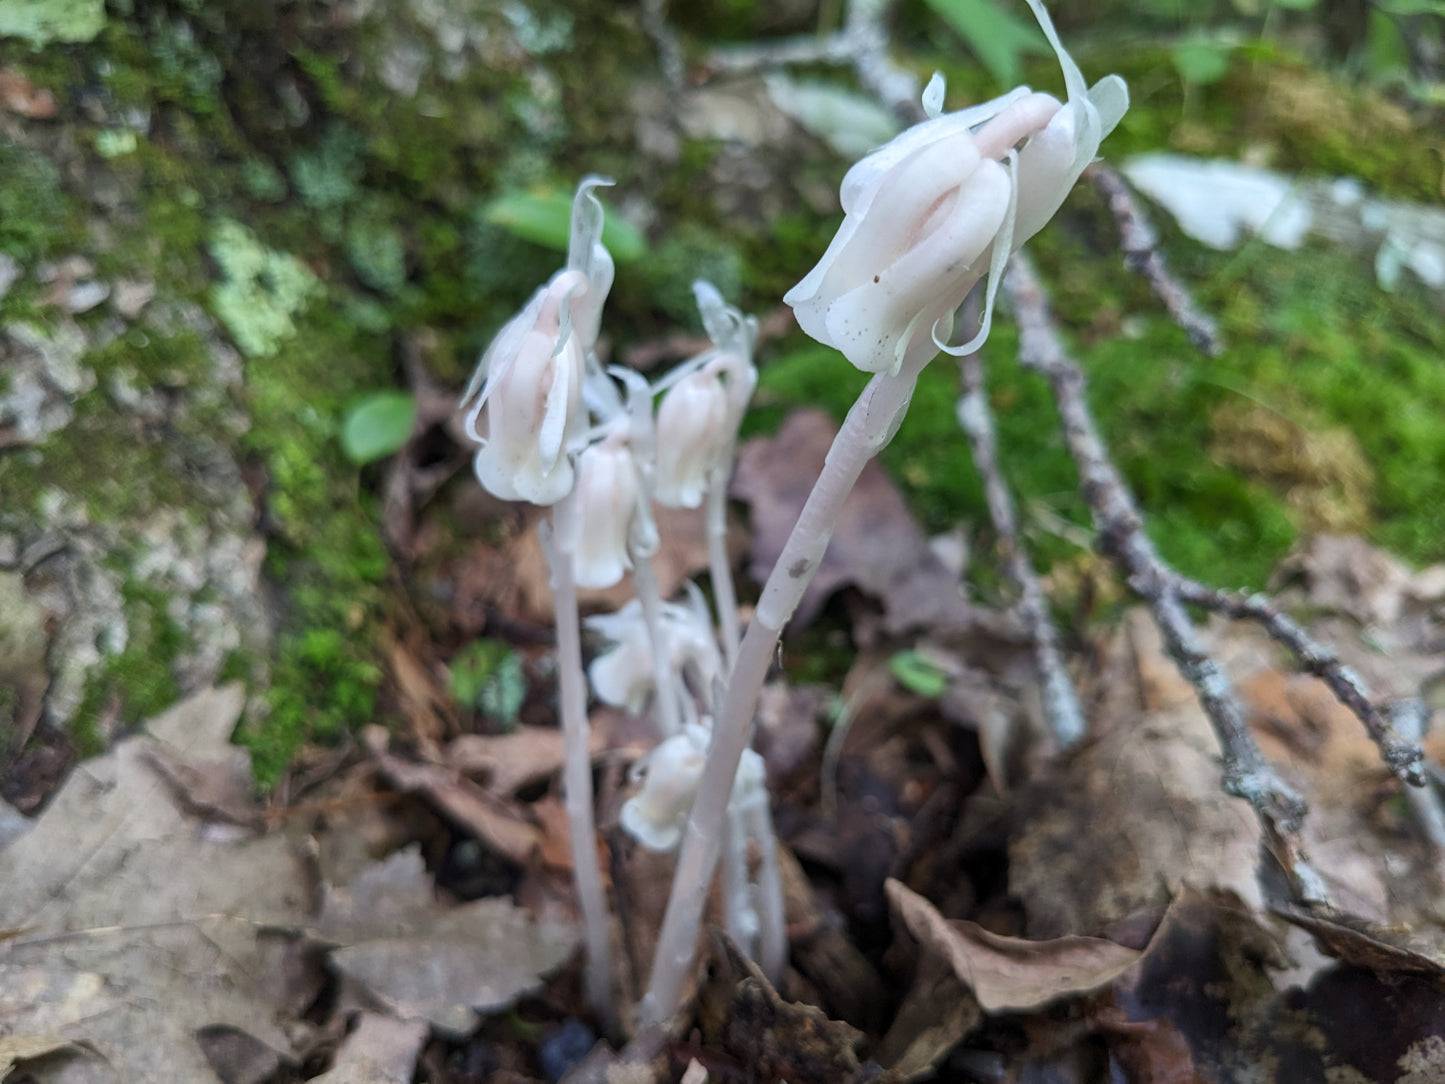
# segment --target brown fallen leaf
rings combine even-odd
[[[340,946],[329,953],[331,965],[403,1020],[423,1020],[449,1035],[460,1037],[474,1030],[482,1016],[508,1008],[520,997],[541,987],[544,978],[570,958],[579,940],[573,927],[549,920],[537,922],[506,898],[492,897],[450,907],[439,902],[417,846],[397,852],[360,875],[348,888],[329,888],[315,931],[321,941]]]
[[[1219,745],[1201,709],[1174,686],[1173,669],[1159,646],[1158,632],[1143,611],[1133,611],[1103,652],[1112,663],[1099,680],[1104,687],[1103,704],[1090,714],[1093,733],[1085,745],[1051,765],[1009,796],[1016,822],[1009,846],[1009,891],[1025,905],[1028,935],[1041,938],[1105,931],[1139,913],[1159,914],[1183,885],[1229,890],[1254,909],[1263,905],[1257,872],[1260,849],[1260,825],[1247,804],[1222,792]],[[1145,702],[1162,706],[1141,710]]]
[[[493,795],[452,769],[438,765],[409,763],[384,751],[386,738],[384,732],[368,736],[367,740],[382,776],[399,789],[423,795],[442,813],[470,831],[500,854],[517,865],[525,865],[542,843],[542,832],[518,805]]]
[[[31,79],[18,69],[0,66],[0,104],[8,111],[33,120],[51,119],[56,115],[58,108],[56,100],[50,91],[42,87],[37,87]]]
[[[278,1022],[278,1007],[291,1003],[287,937],[267,932],[303,925],[310,895],[307,879],[287,840],[278,834],[232,843],[204,837],[154,766],[156,749],[194,763],[227,762],[230,735],[244,703],[244,690],[234,685],[198,694],[146,724],[148,734],[121,741],[110,754],[79,765],[32,828],[0,851],[0,928],[23,927],[0,960],[0,1017],[14,1034],[63,1035],[98,1052],[84,1063],[85,1081],[154,1080],[220,1081],[196,1040],[201,1029],[224,1026],[246,1034],[288,1059],[293,1041]]]
[[[422,742],[439,742],[448,734],[457,731],[454,702],[436,675],[411,648],[399,641],[392,641],[387,647],[388,657],[399,697],[399,706],[402,714],[409,724],[412,736]]]
[[[448,766],[468,775],[480,775],[482,784],[495,795],[510,797],[523,788],[542,781],[560,772],[566,755],[563,732],[559,728],[522,725],[509,733],[496,735],[464,734],[454,739],[445,747],[444,760]],[[589,730],[590,751],[594,757],[606,748],[606,732],[595,726]]]
[[[830,594],[845,586],[855,586],[884,604],[886,629],[893,634],[917,627],[971,625],[975,618],[971,607],[965,602],[958,577],[934,553],[892,481],[875,461],[868,465],[845,502],[827,550],[789,625],[795,628],[811,623]],[[751,505],[753,530],[749,570],[761,583],[773,567],[818,474],[838,428],[829,416],[819,410],[799,410],[790,415],[775,437],[757,438],[742,445],[730,493]]]
[[[1288,922],[1310,933],[1322,952],[1357,967],[1366,968],[1379,974],[1418,974],[1438,977],[1445,976],[1445,945],[1435,942],[1407,928],[1382,926],[1321,904],[1310,907],[1282,904],[1271,909]]]
[[[891,1078],[902,1082],[928,1079],[932,1077],[939,1062],[962,1041],[983,1018],[980,1005],[946,961],[931,953],[925,953],[920,960],[913,983],[875,1054],[876,1059],[890,1071]]]
[[[927,948],[948,960],[957,976],[972,992],[985,1012],[1032,1011],[1067,996],[1092,992],[1107,986],[1139,961],[1142,953],[1105,939],[1071,936],[1044,941],[1032,941],[995,934],[969,921],[945,919],[930,902],[892,878],[885,885],[891,903],[912,934]]]

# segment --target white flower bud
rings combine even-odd
[[[642,778],[642,788],[622,806],[619,819],[622,827],[648,849],[660,852],[669,852],[677,847],[706,761],[707,735],[700,727],[690,726],[662,742],[634,766],[634,774]]]
[[[562,271],[536,293],[520,313],[504,326],[484,355],[478,369],[487,380],[467,419],[468,432],[482,444],[475,457],[474,470],[483,487],[505,500],[526,500],[539,505],[552,505],[571,491],[575,475],[567,451],[585,430],[586,418],[581,408],[584,358],[576,335],[561,339],[561,308],[571,295],[586,289],[586,276],[577,271]],[[485,410],[485,432],[477,430],[477,420]]]
[[[640,486],[632,454],[623,436],[609,436],[585,449],[577,460],[577,536],[574,546],[574,568],[576,584],[582,588],[606,588],[615,585],[632,566],[628,550],[630,529],[637,510]]]
[[[696,508],[701,504],[711,473],[730,437],[728,396],[715,366],[707,365],[688,375],[667,391],[658,410],[656,433],[655,500],[666,507]]]
[[[639,791],[623,805],[619,817],[621,826],[648,849],[669,853],[680,844],[683,829],[696,794],[708,751],[709,733],[705,727],[693,725],[661,742],[632,768],[633,777],[642,779]],[[765,769],[761,756],[748,748],[742,756],[734,782],[730,806],[741,812],[759,801],[766,802]]]
[[[1085,93],[1082,76],[1059,42],[1039,0],[1028,0],[1063,65],[1070,103],[1022,88],[982,106],[925,120],[856,164],[845,177],[840,192],[845,219],[819,264],[785,296],[806,334],[839,350],[859,369],[870,372],[896,371],[909,345],[920,335],[935,335],[933,326],[954,310],[986,271],[1001,272],[1004,258],[1046,224],[1127,107],[1127,91],[1119,78],[1111,75]]]
[[[614,643],[614,647],[594,659],[587,671],[594,694],[600,701],[638,714],[655,688],[651,644],[640,601],[634,599],[613,614],[595,616],[587,619],[587,626]],[[664,603],[661,613],[672,672],[690,674],[697,689],[706,693],[721,672],[721,661],[712,628],[705,614],[691,607]]]

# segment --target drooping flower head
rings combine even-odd
[[[699,279],[693,286],[704,325],[715,346],[682,365],[657,386],[665,392],[657,414],[656,431],[655,500],[666,507],[697,508],[707,489],[730,464],[737,431],[758,379],[752,357],[758,323],[726,303],[713,285]]]
[[[627,442],[627,426],[619,423],[599,440],[587,446],[577,457],[577,536],[573,543],[575,583],[582,588],[607,588],[615,585],[632,566],[629,543],[634,531],[634,520],[638,513],[641,484],[632,451]]]
[[[705,764],[710,736],[706,725],[690,725],[661,742],[633,766],[632,781],[641,783],[639,790],[622,805],[619,818],[622,828],[650,850],[666,853],[675,849],[681,841],[684,826],[694,800]],[[753,750],[746,748],[739,763],[730,804],[766,802],[765,769],[761,756]]]
[[[1027,0],[1063,67],[1068,102],[1021,87],[988,103],[939,116],[943,96],[940,76],[924,92],[929,117],[851,167],[839,192],[845,218],[823,258],[786,297],[805,333],[839,350],[861,371],[896,372],[908,348],[923,334],[951,353],[971,353],[987,334],[994,292],[1008,255],[1047,223],[1128,106],[1124,81],[1110,75],[1090,89],[1059,39],[1040,0]],[[973,342],[947,349],[939,337],[951,314],[985,272],[991,276],[983,326]]]
[[[597,699],[637,714],[642,711],[655,686],[651,640],[640,601],[635,598],[614,613],[586,618],[587,626],[611,642],[613,647],[596,657],[588,669],[588,678]],[[694,587],[689,584],[690,604],[665,603],[661,608],[670,671],[689,679],[694,689],[707,696],[723,668],[706,605]]]
[[[466,432],[480,444],[473,466],[481,484],[499,498],[553,505],[571,491],[575,478],[570,456],[587,430],[582,391],[588,359],[595,346],[602,306],[613,279],[613,261],[601,242],[602,208],[592,189],[611,182],[589,177],[580,184],[574,204],[568,267],[554,275],[500,331],[482,357],[461,401],[472,404],[466,418]]]

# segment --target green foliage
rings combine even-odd
[[[929,8],[961,38],[1002,89],[1012,88],[1021,82],[1023,57],[1029,54],[1049,54],[1048,47],[1032,18],[1022,19],[992,0],[925,0]]]
[[[901,686],[917,695],[930,699],[935,699],[941,696],[948,687],[948,675],[934,662],[920,652],[913,650],[896,652],[889,660],[889,669],[894,678]]]
[[[1170,48],[1171,61],[1185,83],[1203,86],[1219,82],[1228,72],[1231,65],[1231,48],[1229,44],[1209,35],[1197,35],[1182,39]]]
[[[349,224],[345,232],[345,251],[352,268],[364,284],[384,294],[397,294],[405,284],[407,275],[405,244],[399,232],[387,223],[372,219],[360,219]]]
[[[62,190],[59,171],[49,160],[35,152],[12,144],[7,140],[0,140],[0,243],[0,251],[13,257],[24,266],[47,255],[73,232],[73,206]]]
[[[479,213],[483,221],[498,226],[517,237],[564,254],[568,247],[573,199],[573,193],[557,191],[503,193],[486,204]],[[611,209],[607,209],[602,240],[618,264],[634,263],[646,252],[646,241],[638,231]]]
[[[691,283],[700,278],[712,282],[725,298],[737,298],[741,290],[743,275],[743,257],[741,251],[721,233],[693,223],[681,223],[659,244],[642,268],[644,280],[653,303],[672,320],[687,327],[701,330]]]
[[[497,720],[507,729],[513,727],[528,692],[528,683],[524,672],[522,657],[503,640],[480,639],[460,649],[451,661],[451,690],[458,703],[465,707],[479,710]]]
[[[106,25],[104,0],[6,0],[0,7],[0,37],[13,36],[25,39],[36,49],[54,42],[88,42],[95,38]]]
[[[346,455],[353,463],[364,464],[392,454],[402,447],[410,434],[416,419],[416,403],[412,394],[396,391],[380,391],[368,394],[357,400],[347,409],[341,432],[341,444]]]

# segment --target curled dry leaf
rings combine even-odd
[[[708,981],[699,989],[698,1020],[706,1043],[720,1048],[744,1067],[752,1079],[785,1080],[795,1084],[858,1084],[879,1079],[882,1074],[875,1062],[860,1062],[854,1049],[863,1038],[863,1033],[841,1021],[830,1020],[817,1006],[784,1001],[753,962],[745,958],[729,938],[718,930],[713,932],[715,967]]]
[[[986,1012],[1032,1011],[1066,996],[1089,993],[1106,987],[1140,960],[1141,952],[1101,938],[1070,936],[1044,941],[1033,941],[994,934],[972,922],[945,919],[930,902],[892,878],[885,885],[891,903],[912,934],[929,949],[946,959]]]
[[[1445,947],[1402,927],[1384,927],[1322,905],[1307,908],[1293,905],[1280,905],[1273,908],[1274,912],[1292,924],[1309,932],[1322,951],[1351,965],[1368,969],[1385,976],[1392,974],[1418,974],[1439,978],[1445,975]]]
[[[526,865],[542,842],[542,832],[519,806],[495,796],[451,769],[437,765],[409,763],[384,751],[384,734],[377,742],[367,741],[372,745],[377,764],[383,776],[393,785],[403,790],[421,794],[443,814],[470,831],[499,854],[518,865]]]
[[[565,746],[563,733],[559,728],[522,725],[507,734],[489,735],[466,734],[459,736],[447,745],[444,759],[449,766],[468,775],[481,775],[483,784],[494,794],[509,798],[525,787],[544,780],[562,771]],[[605,748],[607,734],[594,726],[589,732],[590,751],[594,756]]]
[[[1142,610],[1133,612],[1103,653],[1113,662],[1102,678],[1106,699],[1090,718],[1097,736],[1010,795],[1017,822],[1009,847],[1009,892],[1024,902],[1030,936],[1049,937],[1107,930],[1138,912],[1159,914],[1183,885],[1229,890],[1255,909],[1263,903],[1256,870],[1260,848],[1260,828],[1247,804],[1222,793],[1218,743],[1201,709],[1160,649],[1157,631]]]

